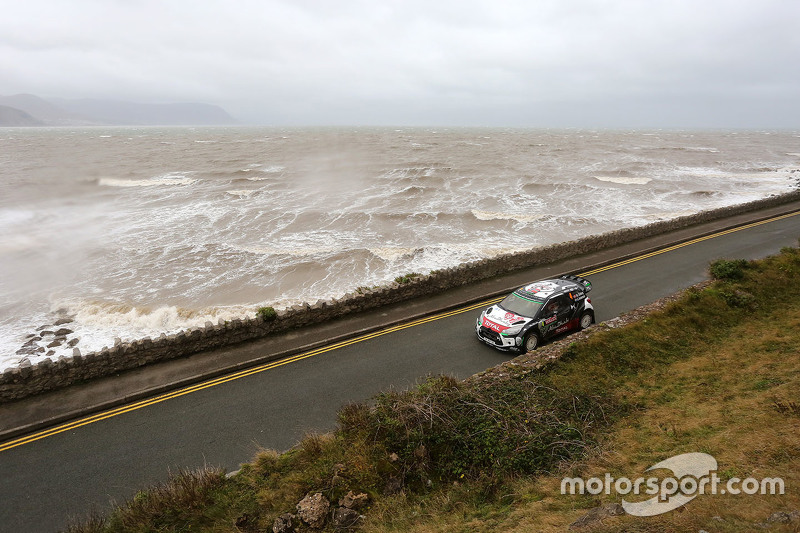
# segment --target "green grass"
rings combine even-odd
[[[422,274],[413,272],[395,278],[395,282],[399,284],[405,284],[410,283],[413,279],[418,278],[422,276]]]
[[[800,484],[800,447],[800,360],[800,251],[788,247],[777,256],[756,262],[737,263],[743,274],[724,275],[707,289],[689,291],[681,300],[629,327],[600,332],[586,341],[571,343],[563,358],[543,371],[510,371],[499,377],[463,381],[433,376],[407,392],[384,392],[368,404],[351,404],[340,409],[338,429],[329,435],[311,435],[287,453],[263,451],[231,479],[214,470],[181,475],[160,487],[144,491],[105,517],[93,517],[71,532],[269,531],[276,516],[293,509],[307,492],[321,492],[334,503],[350,490],[369,493],[372,503],[360,528],[372,532],[415,531],[562,531],[586,509],[602,503],[600,497],[561,496],[557,488],[563,475],[592,475],[604,471],[630,476],[671,455],[702,450],[717,457],[722,475],[783,475]],[[755,520],[769,516],[770,505],[800,506],[796,496],[775,502],[752,499],[736,506],[724,498],[692,501],[692,512],[644,521],[630,517],[615,518],[604,531],[623,525],[629,531],[749,531]],[[732,517],[723,527],[710,521],[719,514]]]

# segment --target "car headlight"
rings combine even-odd
[[[502,334],[508,336],[513,336],[519,334],[524,324],[520,324],[520,325],[513,326],[505,330],[504,330]]]

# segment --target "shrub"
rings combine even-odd
[[[261,307],[257,310],[257,316],[261,318],[263,321],[268,322],[274,321],[277,317],[277,313],[274,308],[267,306]]]
[[[743,279],[745,271],[748,265],[748,261],[741,259],[735,260],[719,259],[710,264],[709,271],[713,278],[719,280],[739,280]]]
[[[339,419],[343,429],[369,436],[384,449],[397,455],[408,482],[425,486],[428,479],[443,481],[486,473],[493,475],[514,473],[521,474],[545,471],[561,460],[573,457],[585,449],[587,429],[601,416],[595,401],[546,387],[528,374],[501,381],[463,382],[444,376],[432,378],[408,392],[389,392],[379,395],[372,410],[353,405],[341,412]]]
[[[395,282],[399,284],[405,284],[411,282],[414,278],[418,278],[423,274],[417,273],[409,273],[402,276],[399,276],[395,278]]]

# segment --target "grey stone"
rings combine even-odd
[[[766,522],[771,524],[775,523],[784,524],[792,523],[792,522],[800,520],[800,511],[796,510],[790,512],[782,511],[775,512],[767,518]]]
[[[357,494],[350,490],[344,497],[339,500],[339,505],[346,508],[358,511],[365,507],[369,500],[369,496],[365,493],[359,493]]]
[[[591,525],[604,519],[610,517],[624,515],[625,513],[624,509],[620,503],[613,503],[591,509],[588,513],[569,525],[569,529],[577,529]]]
[[[306,495],[296,506],[298,518],[310,527],[316,529],[321,529],[324,525],[326,519],[330,508],[330,501],[320,492]]]
[[[69,347],[73,347],[79,343],[80,342],[80,338],[73,338],[67,343]]]
[[[361,515],[357,511],[344,507],[337,507],[333,514],[333,525],[337,528],[344,528],[352,526],[357,522]]]
[[[70,329],[66,328],[61,328],[56,331],[55,332],[55,336],[60,337],[68,335],[74,333],[74,331]]]
[[[288,513],[284,513],[275,519],[273,523],[272,529],[273,533],[291,533],[295,531],[294,524],[295,515]]]
[[[70,318],[62,318],[57,320],[56,320],[53,325],[58,326],[74,322],[74,319]]]

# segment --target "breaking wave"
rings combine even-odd
[[[599,176],[594,176],[595,179],[600,181],[628,185],[644,185],[651,182],[653,178],[629,177],[621,177]]]
[[[170,186],[185,186],[194,184],[198,180],[181,175],[166,175],[158,177],[145,179],[102,178],[98,180],[97,185],[111,187],[147,187]]]

